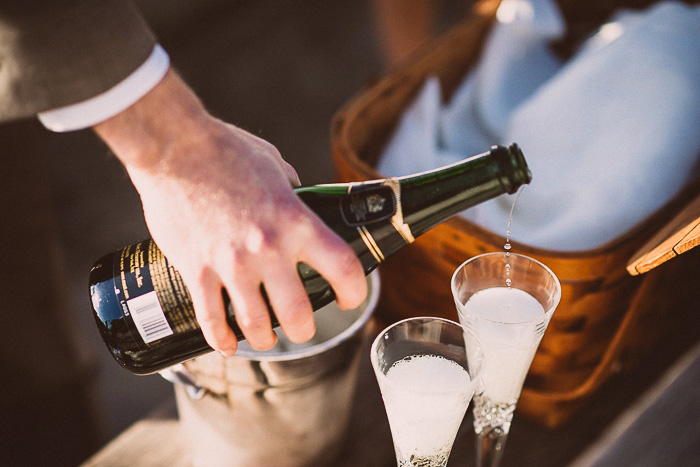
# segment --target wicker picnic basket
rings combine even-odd
[[[698,261],[697,251],[688,253],[640,276],[630,276],[625,267],[632,255],[675,214],[700,193],[700,183],[693,182],[679,195],[637,227],[602,247],[582,252],[557,252],[514,243],[514,250],[544,262],[558,275],[562,284],[562,300],[550,323],[533,362],[518,405],[518,412],[548,427],[556,427],[571,419],[614,372],[638,364],[654,345],[662,345],[661,338],[677,333],[698,333],[700,319],[691,305],[700,299],[700,287],[693,285],[693,267]],[[403,111],[429,74],[438,76],[447,94],[459,84],[467,71],[477,61],[482,44],[493,21],[498,1],[477,2],[471,15],[417,54],[403,67],[397,69],[349,101],[335,116],[331,134],[334,160],[339,181],[358,181],[383,177],[374,168],[383,147]],[[452,273],[467,258],[489,251],[502,251],[505,239],[462,218],[456,217],[421,236],[414,244],[388,259],[380,268],[383,288],[376,318],[387,323],[411,316],[431,315],[457,319],[449,284]],[[575,8],[572,1],[559,0],[571,33],[570,42],[589,32],[611,12],[611,2],[577,3],[583,8]]]

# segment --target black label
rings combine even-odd
[[[354,226],[369,224],[392,218],[396,211],[396,200],[393,192],[391,188],[385,186],[365,188],[360,186],[358,190],[352,192],[340,199],[340,208],[343,218],[347,225]]]

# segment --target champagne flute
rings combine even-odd
[[[447,463],[456,435],[473,394],[480,387],[479,374],[482,358],[480,345],[472,333],[464,330],[458,323],[446,319],[431,317],[417,317],[400,321],[388,327],[377,336],[371,348],[371,359],[388,416],[398,467],[444,467]]]
[[[451,286],[461,324],[478,337],[482,345],[484,364],[482,370],[483,392],[474,396],[474,429],[477,436],[477,466],[497,466],[501,459],[516,405],[526,376],[538,346],[561,296],[561,287],[558,279],[548,267],[529,257],[517,254],[497,252],[475,256],[459,266],[452,277]]]

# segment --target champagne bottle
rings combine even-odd
[[[467,208],[505,193],[514,193],[522,184],[529,183],[531,175],[521,151],[514,143],[509,147],[493,146],[490,151],[442,168],[414,175],[356,183],[340,183],[297,188],[295,192],[320,218],[352,247],[367,275],[388,257],[431,228]],[[210,351],[196,320],[190,296],[182,279],[150,238],[125,247],[98,260],[90,272],[90,295],[96,323],[103,339],[114,358],[124,367],[136,374],[149,374]],[[299,263],[298,272],[315,311],[334,300],[334,292],[324,278],[306,264]],[[239,340],[245,338],[235,320],[235,314],[224,291],[228,323]],[[279,324],[268,302],[273,325]]]

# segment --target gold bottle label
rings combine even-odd
[[[412,244],[415,240],[409,225],[405,222],[402,210],[401,195],[401,190],[400,183],[394,178],[389,178],[384,182],[386,186],[390,187],[394,194],[396,201],[396,209],[394,214],[391,219],[391,222],[394,227],[404,239],[407,244]]]

